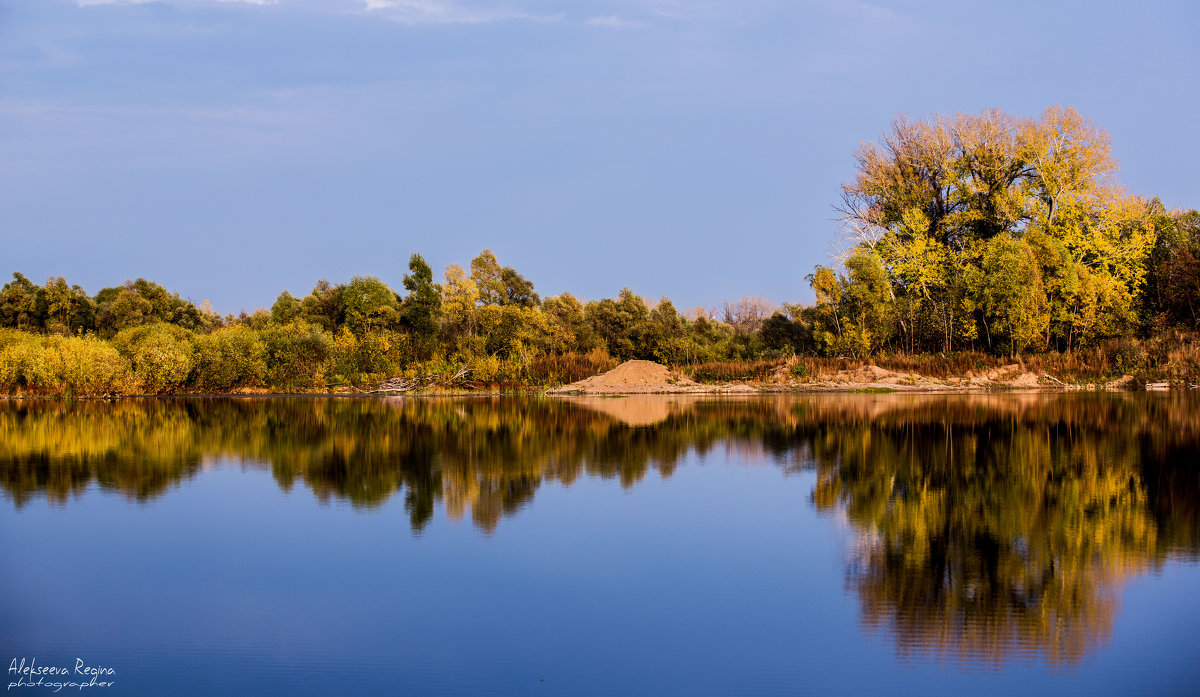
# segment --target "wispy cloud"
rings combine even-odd
[[[625,30],[646,28],[646,23],[639,21],[626,19],[613,15],[608,16],[603,16],[593,17],[585,21],[587,25],[610,29]]]
[[[564,14],[544,15],[536,14],[509,7],[481,7],[477,5],[465,5],[447,0],[364,0],[367,11],[404,24],[476,24],[512,20],[557,21],[563,18]]]

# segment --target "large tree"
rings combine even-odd
[[[1020,345],[1066,348],[1100,338],[1127,334],[1134,324],[1149,251],[1154,239],[1148,203],[1124,193],[1117,185],[1108,134],[1070,108],[1052,107],[1036,119],[1019,118],[993,110],[974,115],[937,116],[922,120],[897,119],[878,143],[866,143],[856,152],[857,170],[854,180],[844,185],[838,209],[847,235],[846,260],[867,255],[878,259],[886,272],[897,335],[904,349],[946,350],[987,335],[988,319],[1002,323],[1009,350]],[[971,272],[1006,274],[1018,267],[1027,291],[1039,297],[1022,298],[1022,310],[999,317],[999,279],[976,279]],[[1008,319],[1020,320],[1022,327],[1009,326]]]

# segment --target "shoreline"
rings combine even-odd
[[[1027,392],[1055,393],[1077,391],[1131,392],[1140,391],[1195,390],[1200,386],[1184,381],[1149,383],[1126,375],[1114,380],[1086,383],[1067,383],[1041,370],[1031,370],[1017,363],[940,377],[886,369],[872,363],[811,376],[797,374],[785,363],[759,378],[697,381],[684,372],[651,361],[629,360],[609,370],[571,383],[552,387],[525,385],[438,386],[427,381],[410,381],[394,378],[377,383],[374,388],[339,385],[319,391],[281,392],[265,387],[238,387],[225,392],[197,391],[175,391],[160,393],[80,395],[69,392],[1,395],[0,399],[102,399],[178,397],[208,398],[229,397],[256,398],[301,397],[498,397],[564,397],[656,395],[694,395],[729,396],[840,393],[852,394],[875,393],[933,394]]]
[[[557,398],[655,396],[670,397],[691,395],[717,397],[780,396],[802,394],[975,394],[1097,392],[1120,393],[1155,392],[1195,392],[1198,388],[1194,386],[1146,387],[1137,385],[1117,386],[1103,384],[1021,385],[932,384],[928,385],[898,385],[878,382],[852,383],[820,381],[799,385],[732,383],[717,385],[700,384],[674,389],[666,388],[592,391],[558,388],[528,388],[509,390],[427,390],[396,392],[357,392],[349,391],[305,392],[282,392],[241,390],[223,393],[124,394],[95,396],[43,395],[0,395],[2,401],[110,401],[126,399],[162,399],[213,398],[232,399],[327,398],[360,399],[405,397],[422,399],[492,397],[550,397]]]

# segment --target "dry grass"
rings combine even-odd
[[[680,372],[701,383],[721,383],[735,381],[756,381],[768,379],[778,368],[786,363],[785,359],[770,360],[713,362],[678,367]]]
[[[530,384],[553,385],[568,384],[611,370],[617,366],[617,361],[602,350],[596,349],[584,354],[574,353],[541,355],[531,361],[528,370]]]
[[[1065,383],[1078,384],[1101,384],[1129,375],[1139,384],[1147,382],[1170,382],[1174,384],[1200,384],[1200,334],[1172,331],[1145,340],[1113,339],[1067,353],[1055,353],[1001,356],[972,351],[949,354],[913,354],[885,353],[868,358],[824,357],[795,357],[777,360],[714,362],[679,367],[680,371],[699,382],[768,381],[783,368],[788,378],[806,381],[829,380],[842,371],[853,371],[868,365],[938,380],[975,376],[1003,366],[1018,364],[1022,370],[1047,374]]]

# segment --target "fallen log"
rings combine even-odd
[[[394,394],[429,388],[439,384],[443,386],[451,386],[461,382],[472,371],[464,366],[444,381],[440,381],[436,374],[429,373],[408,378],[398,376],[386,379],[377,384],[374,389],[356,389],[359,393],[368,394]]]

